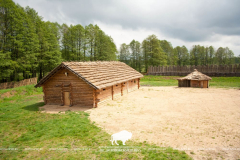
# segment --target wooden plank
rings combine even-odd
[[[70,96],[70,92],[64,92],[64,105],[69,106],[71,105]]]

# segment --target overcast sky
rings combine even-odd
[[[189,49],[196,44],[207,46],[213,45],[216,49],[219,47],[229,47],[237,56],[240,55],[240,0],[13,0],[23,7],[29,6],[34,9],[47,21],[70,24],[80,24],[84,26],[90,24],[97,24],[104,32],[112,37],[119,50],[119,48],[122,43],[129,43],[134,39],[142,42],[148,35],[155,34],[161,40],[165,39],[171,42],[173,47],[185,45]]]

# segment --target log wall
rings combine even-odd
[[[131,91],[138,89],[139,81],[139,79],[136,79],[132,80],[122,83],[117,84],[113,86],[98,90],[94,89],[85,82],[72,73],[65,69],[62,69],[59,71],[45,82],[43,86],[44,98],[44,100],[45,104],[56,105],[64,105],[64,92],[69,92],[70,94],[70,105],[76,105],[84,107],[98,107],[98,105],[103,103],[109,100],[114,100]],[[65,74],[67,71],[67,77]]]
[[[102,89],[97,92],[99,92],[96,97],[97,97],[98,103],[99,101],[98,105],[104,104],[109,100],[115,100],[122,96],[127,94],[128,93],[137,89],[138,89],[138,83],[139,79],[135,79],[126,82],[117,84],[113,86]]]
[[[52,77],[44,83],[44,93],[45,103],[48,104],[62,105],[64,104],[63,99],[63,92],[70,92],[70,99],[71,105],[79,105],[85,107],[93,107],[94,99],[94,95],[93,93],[94,91],[92,87],[72,73],[65,69],[62,69]],[[66,77],[65,72],[68,72],[67,76]]]
[[[128,81],[128,92],[131,92],[137,89],[138,89],[138,79],[133,79],[135,80]]]
[[[240,77],[240,64],[236,65],[215,65],[197,66],[156,66],[151,66],[148,68],[147,75],[153,75],[172,76],[185,76],[190,73],[194,71],[194,69],[196,69],[204,74],[205,74],[212,77],[222,77],[224,76],[229,77],[233,77],[235,76]]]

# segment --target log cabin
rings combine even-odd
[[[44,95],[43,99],[45,104],[52,105],[60,105],[71,106],[76,105],[82,107],[96,107],[101,104],[109,100],[113,100],[130,92],[140,87],[140,79],[143,75],[129,66],[122,62],[114,61],[96,61],[94,62],[63,62],[42,79],[39,82],[35,87],[42,87]]]
[[[190,87],[205,88],[209,88],[209,80],[213,79],[208,76],[198,71],[196,70],[198,69],[194,69],[194,72],[191,73],[184,77],[176,79],[178,80],[178,87]]]

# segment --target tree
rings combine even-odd
[[[127,44],[123,43],[122,45],[121,43],[120,50],[120,56],[119,60],[122,62],[126,63],[126,64],[130,65],[130,59],[131,59],[129,50],[129,46]]]
[[[222,65],[226,65],[233,64],[234,62],[234,54],[228,47],[224,48],[223,47],[219,47],[216,53],[216,58],[217,64]]]
[[[160,65],[166,65],[167,63],[167,58],[166,53],[164,53],[160,45],[159,41],[155,35],[149,35],[143,42],[144,49],[145,54],[144,57],[148,59],[148,63],[146,67],[149,65],[157,66]]]
[[[215,50],[214,50],[213,46],[210,46],[208,50],[209,52],[209,59],[208,64],[213,65],[214,63],[215,54]]]
[[[142,59],[141,52],[141,46],[140,42],[133,40],[132,40],[129,45],[130,51],[130,66],[139,71],[141,71],[141,57]]]
[[[177,56],[173,50],[172,44],[169,42],[165,40],[159,40],[161,48],[163,49],[163,52],[165,52],[167,56],[167,64],[170,65],[177,65]]]

